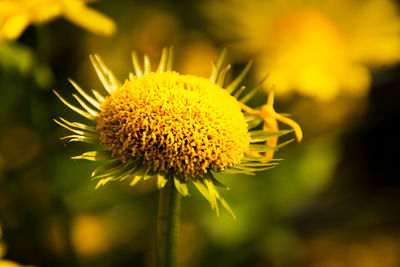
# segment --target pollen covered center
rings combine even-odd
[[[129,80],[107,97],[101,106],[101,111],[97,118],[97,129],[100,133],[100,143],[112,151],[113,156],[121,158],[125,162],[132,160],[141,160],[153,171],[173,172],[187,179],[191,176],[203,176],[208,169],[219,170],[232,166],[240,162],[248,148],[250,140],[245,120],[237,100],[219,86],[203,78],[186,75],[181,75],[175,72],[165,72],[163,73],[153,73]]]

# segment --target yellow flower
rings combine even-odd
[[[144,70],[140,65],[135,52],[132,55],[135,74],[131,73],[122,85],[98,56],[91,56],[91,60],[100,80],[107,91],[107,97],[94,90],[90,96],[73,81],[69,80],[81,96],[73,95],[82,108],[75,107],[56,93],[63,103],[90,121],[94,125],[88,125],[76,122],[70,122],[62,118],[56,122],[76,134],[64,138],[65,139],[103,145],[104,150],[87,152],[73,159],[106,160],[110,162],[93,170],[92,179],[99,179],[97,187],[101,186],[110,181],[129,179],[132,186],[140,181],[156,176],[158,187],[163,188],[169,180],[174,183],[177,190],[184,196],[188,195],[187,182],[192,181],[200,192],[218,212],[217,200],[234,215],[215,187],[223,185],[213,177],[215,172],[235,174],[240,173],[249,174],[274,167],[277,163],[273,161],[273,152],[287,143],[277,145],[277,137],[291,132],[291,130],[279,130],[276,122],[280,121],[292,127],[299,142],[302,137],[300,128],[295,122],[276,113],[272,107],[273,97],[259,111],[244,105],[261,86],[246,91],[240,84],[250,68],[250,63],[237,78],[225,86],[225,78],[230,69],[230,65],[223,68],[225,53],[224,51],[216,64],[209,79],[188,75],[183,75],[172,71],[172,49],[164,49],[157,70],[152,73],[148,56],[144,56]],[[269,127],[270,120],[275,122],[274,128]],[[262,124],[262,130],[252,130]]]
[[[80,255],[88,257],[100,254],[100,253],[104,252],[110,248],[112,242],[109,227],[105,219],[99,216],[87,214],[79,214],[74,218],[72,222],[71,233],[71,239],[72,245],[75,249]]]
[[[276,93],[285,94],[295,92],[321,100],[330,100],[341,94],[347,94],[353,96],[362,96],[367,93],[370,83],[370,74],[367,67],[378,67],[399,62],[400,56],[400,20],[395,3],[390,0],[330,0],[326,1],[312,0],[301,1],[293,0],[272,0],[268,1],[256,0],[243,1],[235,0],[227,0],[208,3],[207,9],[209,16],[213,16],[215,20],[220,27],[216,27],[218,33],[237,37],[236,47],[243,51],[256,54],[260,59],[257,70],[260,75],[270,74],[267,85],[273,86]]]
[[[115,31],[115,24],[111,19],[96,11],[86,6],[87,0],[0,0],[0,40],[16,40],[30,24],[40,24],[45,23],[57,17],[62,16],[74,23],[94,33],[101,35],[112,35]]]

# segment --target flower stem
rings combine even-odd
[[[173,267],[177,266],[177,254],[178,232],[180,208],[180,195],[177,191],[173,182],[173,179],[169,179],[166,185],[160,190],[159,205],[157,224],[156,251],[156,259],[157,267]]]

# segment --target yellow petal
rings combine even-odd
[[[188,188],[187,189],[187,184],[183,182],[182,183],[179,179],[175,178],[174,177],[174,182],[175,186],[179,193],[186,197],[187,196],[189,195]]]
[[[296,136],[297,141],[299,142],[303,139],[303,134],[301,129],[299,125],[294,121],[277,113],[274,108],[273,106],[274,100],[274,94],[275,93],[271,92],[268,97],[268,100],[266,105],[262,106],[260,115],[264,120],[265,123],[264,126],[273,126],[273,130],[277,130],[277,126],[275,124],[274,120],[276,120],[289,126],[292,128]]]
[[[168,180],[166,179],[164,175],[158,174],[157,177],[157,185],[158,189],[160,189],[164,188],[164,187],[166,184]]]
[[[0,27],[0,40],[4,39],[7,40],[14,40],[18,38],[27,27],[29,25],[30,21],[28,14],[24,13],[21,13],[21,14],[13,16],[6,20],[4,22]]]
[[[292,128],[296,136],[297,141],[299,142],[302,140],[303,136],[302,130],[301,129],[299,125],[299,124],[294,121],[279,114],[276,114],[276,119],[281,122],[285,124],[286,124]]]
[[[66,6],[64,13],[64,16],[70,21],[94,33],[101,35],[109,36],[115,33],[116,27],[115,23],[111,19],[106,16],[95,10],[85,6],[82,4],[74,2]]]
[[[62,4],[59,2],[56,2],[52,3],[48,3],[36,4],[36,5],[31,11],[30,9],[30,14],[33,23],[42,24],[40,23],[45,23],[56,18],[61,15],[62,11]]]

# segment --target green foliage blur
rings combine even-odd
[[[127,182],[111,183],[97,190],[89,177],[96,163],[69,159],[89,147],[81,143],[67,144],[59,139],[67,132],[52,121],[60,116],[74,120],[79,118],[59,101],[52,91],[56,90],[68,98],[74,90],[66,78],[71,78],[87,89],[94,88],[102,90],[89,61],[89,54],[99,53],[121,80],[132,70],[130,52],[148,53],[153,62],[157,62],[163,46],[176,46],[176,67],[179,72],[206,76],[211,69],[211,63],[226,44],[215,39],[196,2],[175,0],[155,1],[101,0],[90,5],[114,19],[118,27],[117,34],[111,38],[99,37],[61,19],[42,25],[30,26],[17,41],[0,41],[0,221],[3,233],[2,240],[7,248],[4,257],[24,265],[65,267],[70,266],[154,266],[154,247],[158,194],[154,181],[145,181],[132,189]],[[397,167],[399,144],[395,126],[399,119],[400,70],[398,66],[374,74],[374,79],[370,95],[364,99],[339,98],[328,103],[321,103],[299,96],[287,101],[276,99],[277,112],[290,113],[303,128],[305,137],[302,143],[289,145],[277,153],[277,157],[284,159],[277,168],[260,173],[256,177],[236,175],[217,177],[231,188],[222,193],[238,217],[235,222],[225,210],[218,218],[195,188],[189,187],[191,196],[183,200],[179,246],[179,265],[183,267],[217,266],[326,267],[332,266],[373,267],[400,267],[400,186]],[[240,71],[250,58],[236,58],[232,53],[228,61],[235,62],[234,72]],[[249,104],[255,106],[263,104],[266,94],[262,93]],[[245,84],[256,85],[255,75],[250,75]]]

